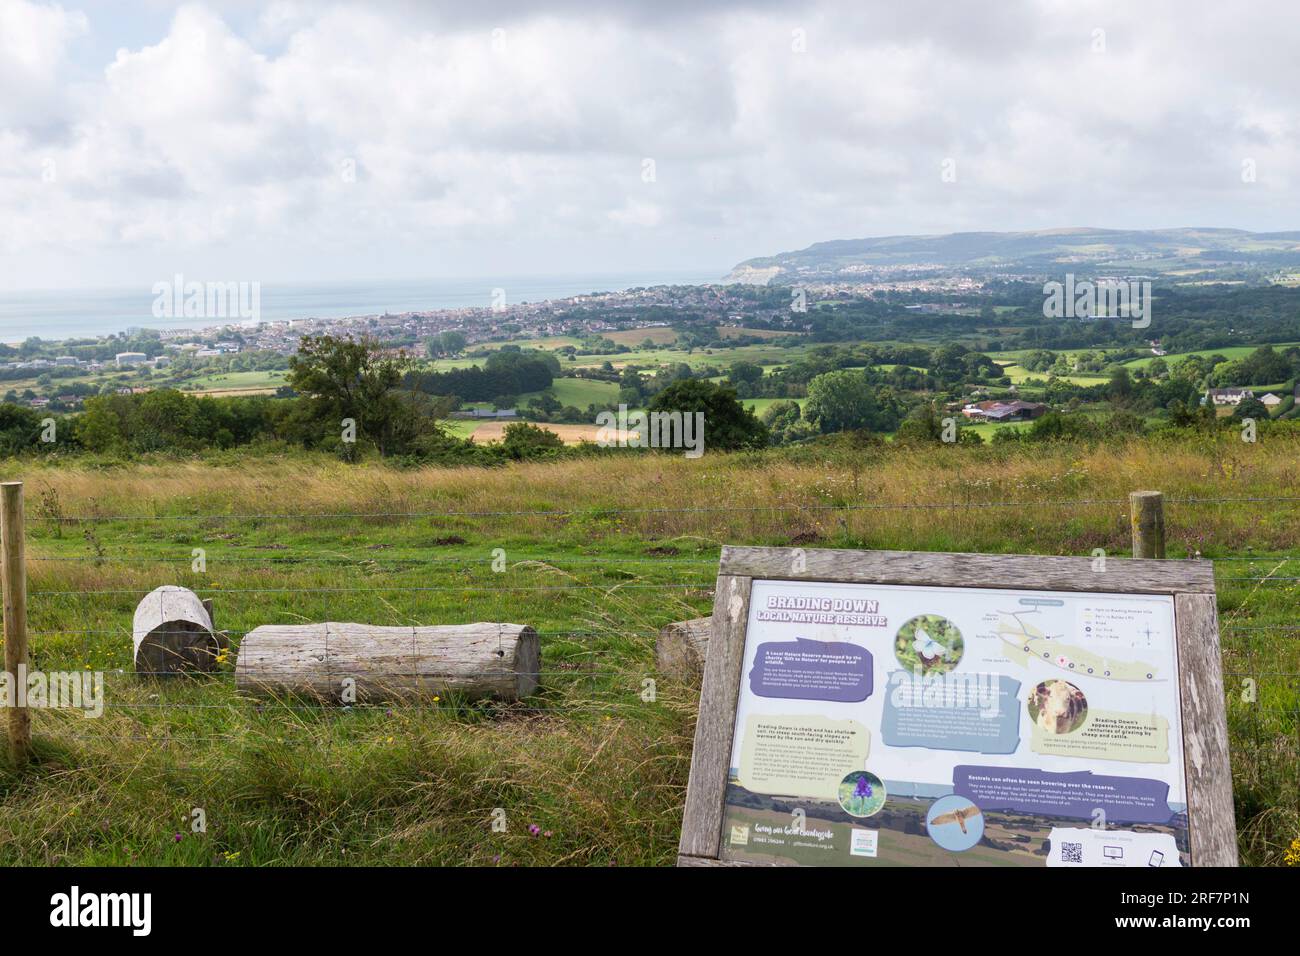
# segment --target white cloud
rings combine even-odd
[[[69,43],[88,28],[85,16],[56,5],[43,5],[22,0],[3,0],[0,4],[0,92],[0,127],[43,126],[52,113],[58,113],[65,91],[61,86]]]
[[[996,5],[817,3],[800,10],[762,2],[622,10],[558,1],[545,14],[505,1],[441,12],[420,4],[267,2],[244,23],[214,5],[180,5],[163,33],[73,77],[69,67],[78,39],[115,26],[69,8],[20,0],[0,2],[0,284],[142,282],[158,273],[232,270],[251,276],[465,273],[615,270],[624,267],[714,265],[827,239],[887,233],[1061,226],[1233,225],[1263,229],[1290,228],[1300,170],[1292,96],[1300,66],[1289,49],[1300,11],[1281,0],[1260,4],[1252,14],[1164,1],[1141,5],[1020,0]],[[1258,182],[1240,182],[1244,158],[1257,161]],[[1092,52],[1092,30],[1106,30],[1106,52]],[[641,181],[644,157],[656,160],[655,182]],[[956,183],[939,178],[945,159],[955,162]],[[792,48],[795,29],[806,39],[805,53]]]

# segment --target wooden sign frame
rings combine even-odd
[[[1237,866],[1237,846],[1212,562],[1108,558],[1105,573],[1094,570],[1093,559],[1084,557],[772,548],[727,546],[722,549],[679,849],[678,866],[754,865],[720,860],[723,818],[750,609],[751,584],[757,580],[1155,595],[1173,597],[1190,851],[1193,866]]]

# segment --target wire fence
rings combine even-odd
[[[81,725],[55,710],[38,711],[36,732],[75,742],[147,741],[160,747],[185,742],[238,742],[249,734],[247,721],[294,714],[329,722],[351,715],[437,712],[439,720],[644,716],[655,706],[675,708],[689,716],[695,701],[689,688],[647,693],[645,681],[658,681],[653,644],[664,624],[709,613],[720,545],[871,546],[881,515],[912,515],[922,523],[894,525],[895,546],[941,525],[959,545],[973,513],[1002,513],[990,530],[1022,552],[1037,542],[1004,522],[1050,521],[1063,526],[1089,513],[1076,537],[1108,543],[1115,557],[1127,532],[1127,499],[1082,497],[992,501],[781,503],[760,507],[738,505],[514,510],[285,511],[43,514],[30,521],[27,597],[32,668],[79,670],[102,676],[104,714],[118,719]],[[1238,772],[1300,775],[1297,721],[1300,709],[1300,496],[1186,496],[1166,498],[1183,554],[1168,559],[1215,561],[1226,699]],[[537,691],[518,701],[467,700],[443,680],[477,676],[471,671],[421,670],[422,693],[376,702],[251,696],[238,677],[241,644],[258,625],[354,620],[396,628],[475,621],[514,621],[534,627],[541,650]],[[217,625],[229,645],[209,671],[169,680],[134,661],[132,616],[137,602],[160,584],[179,584],[214,602]],[[1237,535],[1228,547],[1199,532],[1224,508],[1253,510],[1258,552]],[[428,532],[447,525],[464,533],[429,539]],[[553,536],[576,525],[579,531],[560,541]],[[392,664],[386,676],[411,676]],[[288,732],[314,725],[289,722]]]

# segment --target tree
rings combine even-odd
[[[434,358],[456,354],[463,350],[467,343],[467,339],[462,333],[452,330],[447,330],[429,339],[426,344],[428,356]]]
[[[563,449],[564,444],[560,436],[549,430],[524,422],[507,424],[503,438],[503,448],[509,458],[516,460],[529,460],[555,456]]]
[[[705,447],[714,450],[736,450],[764,448],[768,443],[768,429],[752,412],[741,404],[733,389],[702,379],[687,379],[675,382],[658,393],[648,407],[651,412],[703,413]]]
[[[879,406],[872,388],[861,370],[838,370],[816,376],[808,385],[808,398],[803,414],[824,433],[879,428]]]
[[[742,383],[751,384],[757,384],[763,375],[763,369],[755,363],[744,361],[737,361],[731,365],[728,377],[732,383],[738,385]]]
[[[1243,398],[1233,411],[1233,418],[1240,419],[1250,418],[1258,421],[1269,419],[1270,415],[1268,408],[1257,398]]]
[[[772,444],[784,444],[812,437],[815,433],[813,426],[802,418],[801,408],[797,402],[790,400],[781,400],[773,403],[760,415],[762,422],[769,428]]]
[[[382,456],[408,451],[410,440],[425,430],[438,428],[432,416],[436,408],[435,404],[417,402],[411,394],[400,396],[396,393],[409,365],[407,358],[385,355],[374,340],[342,338],[327,336],[301,338],[298,354],[290,360],[288,385],[305,398],[308,417],[327,435],[336,430],[342,435],[348,418],[355,423],[356,435],[372,442]]]
[[[1132,395],[1134,388],[1132,380],[1127,369],[1121,365],[1112,370],[1108,387],[1108,393],[1112,402],[1117,405],[1124,405]]]

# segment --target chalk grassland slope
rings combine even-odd
[[[1300,553],[1300,502],[1264,499],[1295,495],[1294,468],[1300,440],[1279,428],[1254,446],[1216,440],[1100,447],[819,449],[745,456],[640,454],[486,470],[349,466],[314,457],[61,468],[4,462],[0,475],[27,481],[31,653],[38,668],[107,671],[107,711],[99,720],[44,710],[34,715],[38,763],[23,775],[0,767],[0,861],[11,863],[662,865],[673,862],[690,756],[696,693],[660,677],[654,700],[644,700],[657,626],[708,611],[721,543],[1086,554],[1124,555],[1129,531],[1124,498],[1134,488],[1160,488],[1175,499],[1169,506],[1170,555],[1258,557],[1217,563],[1241,848],[1247,862],[1276,865],[1300,830],[1297,787],[1297,589],[1300,564],[1280,557]],[[140,594],[162,583],[183,583],[214,599],[218,622],[233,638],[262,623],[336,620],[392,625],[486,620],[531,623],[543,634],[543,690],[520,705],[476,706],[448,698],[421,706],[332,708],[291,701],[259,704],[236,697],[229,668],[209,679],[154,683],[131,676],[131,615]],[[195,807],[205,810],[206,833],[191,831]],[[504,811],[505,833],[491,829],[496,809]],[[491,569],[497,548],[504,549],[505,571]],[[195,548],[204,549],[206,571],[195,571]],[[1257,696],[1242,695],[1246,678],[1257,681]]]
[[[1085,227],[1024,232],[978,232],[920,236],[893,236],[820,242],[803,249],[744,261],[736,266],[726,281],[789,281],[797,277],[845,277],[860,273],[864,268],[912,265],[998,269],[1005,271],[1077,268],[1096,268],[1150,274],[1161,270],[1187,274],[1245,260],[1265,258],[1275,265],[1300,263],[1300,232],[1254,233],[1232,229],[1111,230]]]

